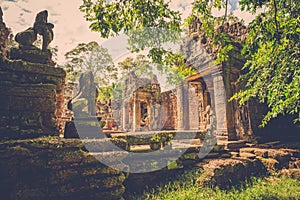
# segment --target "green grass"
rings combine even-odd
[[[175,182],[171,182],[161,186],[149,192],[144,193],[142,197],[135,197],[131,199],[160,200],[200,200],[204,199],[215,200],[281,200],[300,199],[300,181],[293,179],[285,177],[270,176],[263,178],[254,178],[249,182],[239,186],[234,187],[229,190],[221,190],[217,188],[200,187],[195,180],[200,171],[193,171],[180,177],[180,180],[176,180]]]

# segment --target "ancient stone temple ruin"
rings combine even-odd
[[[161,88],[156,76],[153,77],[152,80],[145,78],[139,78],[133,72],[126,78],[124,86],[122,96],[121,108],[120,113],[121,113],[119,122],[120,121],[122,125],[122,130],[135,132],[142,131],[169,130],[173,130],[177,127],[176,122],[176,97],[173,93],[169,91],[165,92],[161,92]]]
[[[114,117],[121,131],[132,132],[165,130],[186,131],[188,130],[205,132],[210,129],[214,129],[214,134],[218,136],[223,136],[229,140],[249,139],[254,132],[259,131],[258,126],[266,110],[266,106],[251,102],[241,106],[235,101],[228,102],[230,97],[240,89],[236,83],[241,71],[244,61],[240,53],[241,46],[237,43],[234,49],[230,54],[229,60],[220,64],[215,64],[213,51],[201,38],[201,33],[197,31],[197,22],[190,28],[189,33],[181,47],[181,51],[186,55],[185,59],[188,66],[192,68],[197,72],[193,75],[188,77],[178,85],[173,90],[161,92],[161,87],[155,76],[152,80],[138,77],[132,72],[125,81],[122,96],[122,102],[116,104],[112,103],[112,109],[116,111]],[[238,23],[229,28],[230,33],[235,37],[243,37],[247,31],[247,28]],[[119,105],[114,108],[114,105]]]
[[[195,20],[189,29],[189,33],[181,45],[181,51],[184,53],[187,66],[195,70],[195,74],[188,77],[179,84],[174,89],[162,92],[160,84],[155,76],[152,80],[138,77],[132,72],[124,82],[122,98],[122,102],[117,105],[114,117],[121,130],[127,132],[155,131],[162,130],[187,131],[196,131],[205,132],[213,129],[215,135],[228,141],[239,140],[247,141],[252,140],[254,134],[257,136],[263,133],[272,133],[274,136],[282,131],[289,130],[292,132],[299,130],[296,126],[292,124],[289,116],[281,117],[271,121],[269,125],[263,129],[258,127],[267,111],[267,106],[252,100],[240,106],[236,100],[229,101],[233,94],[239,91],[240,87],[237,81],[242,72],[242,68],[245,62],[245,60],[241,54],[241,41],[244,40],[248,30],[245,26],[238,22],[231,25],[227,24],[219,28],[226,31],[231,37],[236,38],[236,42],[231,44],[235,47],[229,53],[229,58],[220,64],[216,64],[216,50],[211,47],[201,31],[199,31],[200,22]]]
[[[0,60],[1,82],[0,96],[1,100],[0,109],[2,126],[1,130],[0,138],[22,138],[37,137],[43,135],[57,135],[61,125],[62,107],[64,99],[63,95],[64,81],[66,74],[63,69],[54,67],[54,63],[51,58],[52,55],[48,47],[53,38],[53,31],[52,33],[53,24],[47,23],[48,11],[43,11],[37,14],[33,27],[17,34],[15,39],[19,44],[18,48],[5,49],[8,37],[8,31],[1,19],[1,56]],[[37,38],[37,33],[43,37],[43,50],[33,45]]]

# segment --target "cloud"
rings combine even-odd
[[[190,14],[192,10],[192,6],[191,3],[195,0],[172,0],[170,4],[170,8],[173,9],[177,10],[182,13],[182,17],[185,18]]]
[[[31,13],[31,11],[23,8],[22,11],[29,13]]]

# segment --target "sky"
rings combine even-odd
[[[126,49],[126,41],[125,37],[121,36],[117,38],[108,39],[102,39],[99,33],[93,32],[89,29],[89,23],[84,18],[84,13],[80,12],[79,8],[82,3],[82,0],[0,0],[0,5],[4,13],[3,18],[7,26],[13,30],[11,31],[15,34],[28,28],[33,26],[34,20],[37,13],[43,10],[47,9],[49,14],[48,18],[48,22],[55,24],[54,31],[54,40],[52,41],[51,46],[58,46],[58,64],[63,64],[64,60],[64,54],[76,47],[77,43],[85,42],[96,41],[108,49],[114,59],[119,59],[129,53]],[[171,8],[179,10],[182,14],[183,17],[187,17],[191,10],[191,2],[194,0],[171,0]],[[250,21],[253,17],[248,13],[238,11],[234,9],[238,6],[237,1],[239,0],[230,0],[232,10],[239,16],[243,17],[246,22]]]

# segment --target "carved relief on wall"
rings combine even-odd
[[[251,134],[252,133],[250,125],[250,121],[248,107],[248,103],[245,103],[245,105],[239,105],[239,103],[235,100],[234,99],[233,104],[234,114],[236,131],[237,135],[241,137],[241,138],[245,135]],[[234,84],[232,84],[232,89],[234,93],[238,91],[238,86]]]
[[[199,130],[204,131],[206,131],[211,125],[211,119],[212,109],[209,93],[205,84],[204,82],[199,79],[198,81],[192,83],[192,85],[195,89],[197,95],[198,101],[199,122]]]

